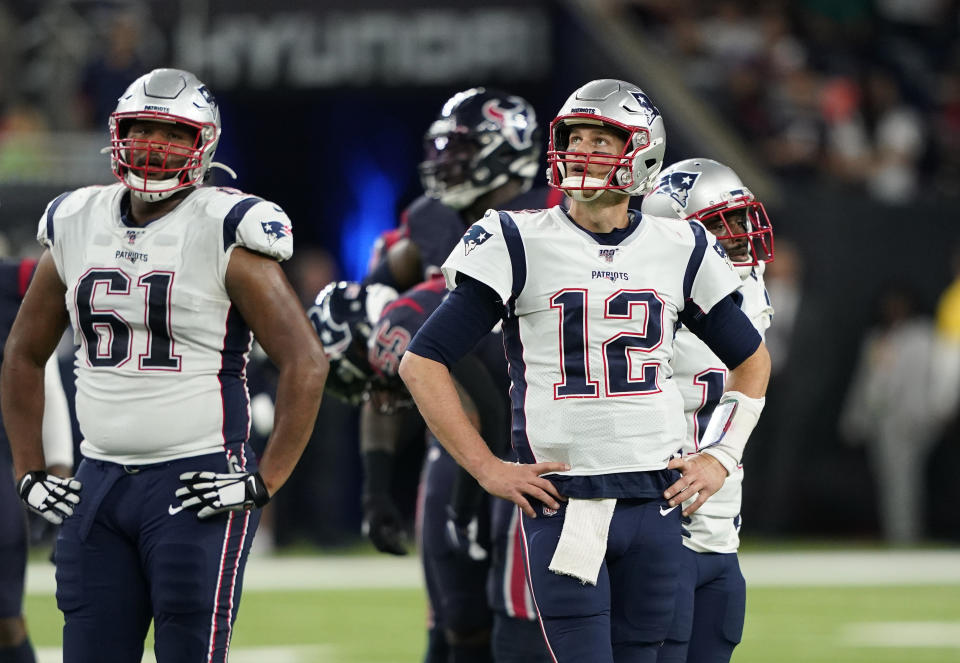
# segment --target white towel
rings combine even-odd
[[[555,573],[572,576],[587,584],[596,585],[600,569],[606,553],[609,528],[617,501],[615,498],[588,499],[570,498],[566,506],[565,518],[557,548],[548,568]]]

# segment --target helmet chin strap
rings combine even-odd
[[[499,175],[485,185],[481,186],[473,184],[470,180],[445,190],[440,195],[440,202],[446,206],[459,211],[467,208],[473,204],[479,197],[503,185],[509,180],[509,176],[505,175]]]
[[[565,193],[578,202],[589,202],[595,200],[606,191],[609,191],[623,195],[630,196],[622,190],[599,188],[595,189],[585,189],[582,187],[604,187],[607,181],[596,178],[575,176],[570,176],[564,178],[558,188],[562,189]]]
[[[753,271],[754,267],[753,265],[735,265],[734,267],[741,280],[746,280],[750,276]]]
[[[175,177],[162,180],[147,180],[133,174],[129,170],[125,175],[125,182],[128,186],[132,195],[148,203],[158,202],[167,199],[183,187],[178,187],[179,179]],[[163,190],[155,191],[144,190],[149,186]]]

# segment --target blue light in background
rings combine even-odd
[[[340,259],[346,279],[358,281],[366,274],[371,250],[375,241],[382,232],[394,228],[397,224],[396,206],[400,184],[396,181],[372,159],[360,157],[349,163],[345,179],[351,184],[349,193],[352,204],[348,203],[350,210],[342,220]]]

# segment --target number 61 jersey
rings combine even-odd
[[[599,480],[565,483],[568,495],[579,497],[637,497],[629,473],[662,470],[683,442],[685,430],[682,397],[670,378],[674,333],[681,310],[690,306],[706,312],[740,285],[739,277],[713,238],[700,224],[648,216],[635,220],[614,246],[583,229],[559,206],[544,210],[506,213],[491,210],[467,231],[442,268],[450,288],[460,272],[491,286],[506,305],[503,329],[512,387],[513,443],[522,462],[558,461],[570,464],[569,476],[626,475]]]
[[[273,203],[229,189],[198,187],[166,215],[142,227],[127,224],[120,211],[124,185],[86,187],[62,195],[49,204],[39,223],[38,240],[49,249],[66,290],[65,298],[76,342],[77,412],[84,439],[80,447],[84,456],[125,464],[142,464],[223,451],[225,444],[245,441],[249,431],[249,404],[244,370],[253,335],[226,293],[225,274],[232,250],[238,245],[282,261],[292,255],[292,229],[287,215]]]

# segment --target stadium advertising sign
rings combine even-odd
[[[455,84],[465,80],[529,81],[544,78],[549,72],[550,24],[549,14],[538,5],[466,7],[457,3],[440,7],[365,8],[322,10],[298,8],[294,3],[285,8],[273,2],[268,14],[257,8],[220,7],[219,3],[184,3],[173,31],[173,58],[178,66],[196,72],[217,89],[246,88],[261,89],[278,88],[304,89],[351,86],[419,86]]]

